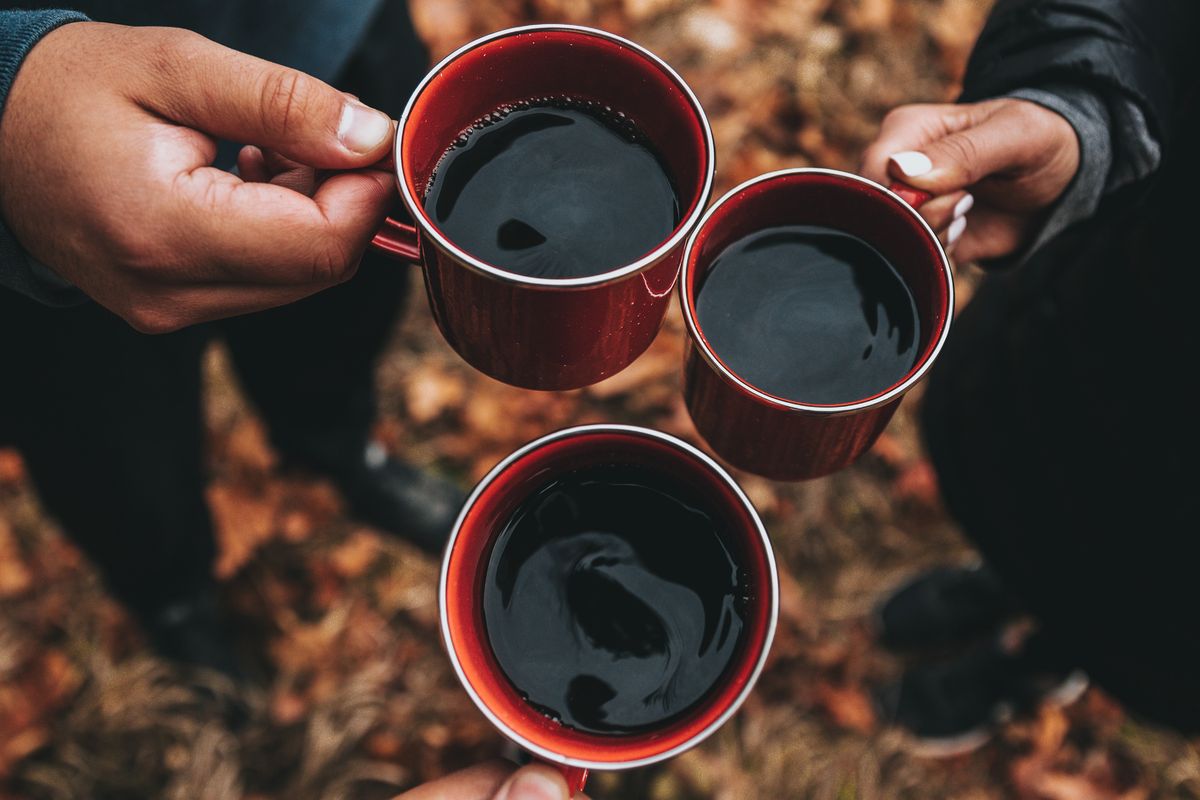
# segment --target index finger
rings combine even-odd
[[[175,202],[168,236],[177,266],[168,279],[192,283],[216,282],[326,287],[350,277],[369,242],[386,215],[395,188],[391,174],[370,170],[337,174],[327,179],[311,197],[271,183],[247,183],[217,168],[203,167],[179,175],[175,182]]]
[[[859,169],[860,174],[886,186],[890,181],[887,165],[889,158],[895,153],[919,149],[950,134],[976,125],[989,111],[986,103],[965,105],[955,104],[913,104],[898,107],[887,114],[882,121],[878,136],[864,151]]]

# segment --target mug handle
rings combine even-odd
[[[920,190],[898,181],[889,184],[888,189],[896,194],[913,208],[918,209],[933,197],[930,193]]]
[[[587,768],[567,766],[558,764],[554,765],[560,772],[566,781],[571,797],[584,790],[590,772]]]
[[[371,240],[370,247],[374,250],[385,254],[399,261],[403,261],[417,265],[421,264],[422,260],[417,238],[416,229],[411,225],[399,221],[389,216]]]

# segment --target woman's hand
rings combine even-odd
[[[530,765],[518,769],[508,762],[496,761],[474,767],[423,785],[400,796],[394,800],[570,800],[567,785],[558,771],[545,765]],[[587,800],[584,795],[578,794],[575,799]]]
[[[1004,98],[969,104],[911,105],[895,109],[885,117],[878,137],[865,152],[860,173],[886,185],[896,179],[935,196],[919,210],[960,262],[993,259],[1018,253],[1035,234],[1049,207],[1060,197],[1074,177],[1079,164],[1079,145],[1073,127],[1059,114],[1026,100]]]
[[[395,194],[391,174],[370,169],[390,151],[392,123],[388,116],[366,107],[310,76],[225,48],[195,34],[172,28],[137,28],[78,21],[52,31],[31,50],[17,74],[0,121],[0,211],[14,236],[36,259],[144,332],[164,332],[199,322],[288,303],[349,278]],[[298,163],[325,170],[343,171],[320,183],[310,197],[278,182],[251,183],[211,166],[218,138],[262,146]]]

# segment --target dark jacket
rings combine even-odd
[[[1200,4],[1189,0],[1090,0],[1086,2],[1001,0],[978,42],[965,78],[963,98],[971,101],[1040,85],[1088,94],[1105,110],[1132,104],[1161,151],[1152,172],[1140,174],[1128,167],[1146,151],[1121,125],[1110,125],[1111,173],[1135,178],[1110,182],[1094,213],[1070,225],[1018,267],[986,280],[956,324],[929,383],[922,415],[926,436],[948,506],[986,557],[1028,604],[1069,656],[1133,710],[1189,731],[1200,730],[1200,596],[1195,592],[1200,511],[1195,455],[1200,445],[1189,392],[1200,336],[1196,316],[1198,205],[1193,194],[1200,177],[1200,50],[1193,41],[1200,28]]]

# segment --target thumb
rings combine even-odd
[[[1033,166],[1040,156],[1039,148],[1033,147],[1005,110],[1000,110],[970,127],[950,133],[922,146],[920,150],[910,150],[891,154],[887,170],[892,177],[936,196],[967,188],[998,172],[1019,171],[1022,167]]]
[[[514,773],[497,791],[491,800],[570,800],[569,790],[563,777],[556,769],[545,765],[533,764],[524,767]]]
[[[168,53],[156,61],[166,67],[155,71],[152,88],[141,100],[167,119],[220,138],[274,150],[290,159],[319,169],[350,169],[368,166],[385,157],[391,147],[392,121],[386,114],[366,106],[312,76],[222,46],[194,33],[172,29],[160,29],[160,51]]]

